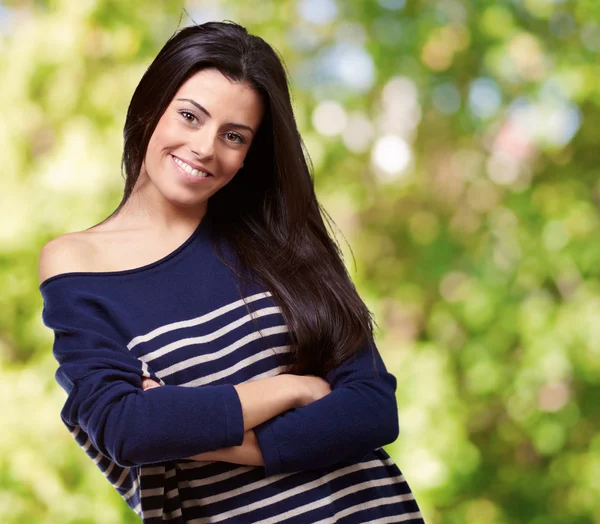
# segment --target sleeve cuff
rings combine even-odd
[[[265,476],[270,476],[280,473],[282,467],[276,440],[268,421],[253,428],[263,457],[264,464]]]
[[[223,385],[223,395],[224,409],[226,424],[226,439],[227,445],[224,447],[238,446],[242,445],[244,438],[244,424],[242,408],[238,393],[232,384]]]

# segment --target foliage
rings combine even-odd
[[[429,1],[408,0],[286,1],[262,0],[260,9],[246,2],[187,2],[186,10],[195,21],[232,19],[278,48],[289,68],[297,120],[314,165],[317,192],[356,255],[355,266],[347,244],[340,240],[356,283],[379,323],[378,345],[398,381],[401,436],[388,450],[410,483],[429,523],[590,523],[600,521],[600,329],[600,268],[598,127],[600,123],[600,4],[591,0]],[[113,0],[9,2],[0,8],[2,89],[0,131],[3,174],[0,276],[0,386],[5,399],[0,446],[0,515],[3,523],[138,522],[60,423],[58,413],[65,396],[53,379],[52,334],[41,324],[41,299],[37,287],[37,255],[44,242],[64,232],[84,229],[106,217],[118,204],[123,182],[119,173],[123,123],[129,99],[145,68],[177,26],[191,23],[181,3],[149,0],[141,4]]]

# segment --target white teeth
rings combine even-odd
[[[200,177],[205,177],[209,176],[208,173],[201,171],[198,170],[193,168],[186,163],[180,160],[179,158],[173,157],[176,163],[185,170],[185,171],[193,176]]]

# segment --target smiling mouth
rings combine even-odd
[[[199,170],[188,164],[181,159],[173,155],[171,155],[176,164],[180,167],[186,172],[192,176],[201,178],[212,177],[213,175],[207,171]]]

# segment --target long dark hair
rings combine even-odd
[[[229,21],[207,23],[182,28],[170,38],[147,69],[135,91],[129,106],[124,127],[124,148],[122,163],[126,178],[123,198],[116,210],[105,221],[120,210],[132,194],[150,138],[159,120],[179,88],[191,75],[204,68],[216,68],[230,80],[250,84],[266,103],[263,121],[244,161],[244,165],[230,182],[209,198],[207,213],[216,235],[226,240],[233,247],[242,267],[254,274],[264,283],[281,309],[289,330],[293,358],[287,372],[295,374],[311,373],[323,376],[367,344],[372,348],[373,316],[358,294],[343,263],[341,252],[328,233],[323,220],[324,215],[330,227],[333,221],[317,201],[308,155],[296,125],[284,65],[274,49],[261,38],[250,34],[240,25]]]

